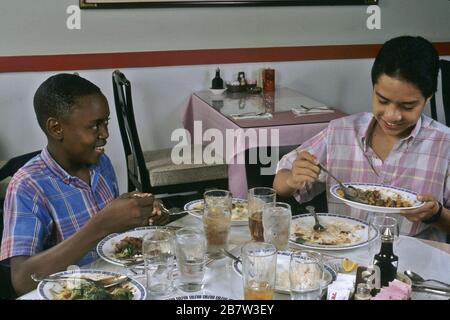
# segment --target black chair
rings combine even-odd
[[[163,201],[170,206],[182,206],[189,200],[201,198],[204,190],[210,188],[227,188],[228,184],[227,177],[227,168],[226,164],[209,165],[205,164],[187,164],[175,165],[171,159],[171,148],[147,151],[142,150],[136,125],[133,107],[130,81],[117,69],[113,72],[112,79],[115,104],[119,127],[124,149],[127,170],[128,192],[134,191],[149,192],[155,194],[168,194],[173,201]],[[180,199],[176,200],[177,194]]]
[[[30,153],[29,153],[15,157],[7,161],[0,169],[0,186],[1,190],[0,193],[0,243],[1,243],[3,232],[3,207],[6,190],[8,184],[10,179],[16,172],[19,169],[27,162],[42,151],[35,151]],[[4,266],[0,265],[0,299],[13,299],[17,297],[17,296],[12,286],[11,280],[11,276],[9,267]]]
[[[445,124],[450,127],[450,61],[445,60],[441,59],[440,61],[441,79],[442,89],[441,87],[442,95],[442,100],[445,117]],[[436,99],[434,94],[430,102],[431,115],[434,120],[438,120],[437,112],[436,107]]]

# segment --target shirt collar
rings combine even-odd
[[[47,148],[43,148],[42,152],[41,153],[41,157],[43,161],[47,167],[54,175],[58,177],[66,184],[68,184],[76,179],[80,179],[78,177],[72,176],[59,165],[53,157],[52,157]],[[96,164],[89,167],[89,168],[91,172],[91,180],[92,178],[92,174],[96,172],[95,168],[96,168],[98,164]]]
[[[367,151],[369,138],[373,131],[375,124],[376,126],[376,120],[373,116],[366,121],[369,123],[365,126],[360,127],[362,128],[358,133],[358,137],[360,142],[363,147],[364,151]],[[413,142],[419,133],[421,128],[423,125],[423,114],[418,120],[414,128],[408,136],[400,140],[400,141],[404,141],[409,145]]]

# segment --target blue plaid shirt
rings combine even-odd
[[[90,167],[91,180],[89,185],[79,178],[69,175],[51,156],[45,147],[41,153],[32,159],[17,172],[9,183],[4,205],[4,229],[0,252],[0,259],[1,263],[7,263],[10,258],[16,256],[30,256],[45,250],[66,239],[82,228],[89,220],[93,216],[119,195],[117,182],[114,170],[110,161],[106,155],[102,155],[98,163]],[[83,265],[91,262],[98,257],[93,247],[77,264]]]

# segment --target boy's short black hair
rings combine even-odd
[[[77,99],[84,96],[96,94],[103,95],[100,89],[93,83],[75,74],[62,73],[50,77],[41,84],[35,93],[33,102],[36,115],[39,124],[42,130],[46,133],[46,122],[49,117],[54,117],[56,118],[63,117],[69,114],[76,103]]]
[[[429,41],[419,36],[415,37],[411,36],[400,36],[387,41],[380,50],[373,65],[371,74],[372,80],[372,84],[375,85],[381,75],[385,74],[390,77],[407,81],[417,87],[425,98],[432,96],[437,91],[437,78],[439,70],[439,56],[437,51]]]

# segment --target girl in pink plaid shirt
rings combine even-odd
[[[376,58],[372,70],[373,93],[372,98],[372,113],[361,113],[332,121],[327,128],[281,159],[278,165],[273,186],[280,195],[293,196],[300,202],[308,201],[324,189],[324,183],[329,186],[333,181],[321,173],[317,163],[324,165],[338,178],[344,181],[378,183],[410,189],[418,193],[418,200],[426,202],[423,207],[402,212],[401,233],[445,242],[446,234],[450,232],[450,188],[449,184],[450,134],[449,128],[424,115],[423,110],[437,89],[437,79],[439,68],[439,56],[433,45],[422,37],[401,36],[390,40],[385,43]],[[351,209],[328,196],[328,211],[361,216],[359,210]]]

